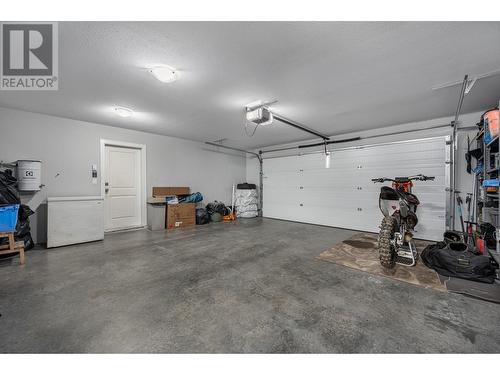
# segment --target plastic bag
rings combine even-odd
[[[258,216],[258,211],[248,211],[246,212],[238,212],[237,215],[238,218],[253,218]]]
[[[195,203],[203,201],[203,196],[200,192],[196,192],[186,197],[179,199],[179,202],[182,203]]]
[[[214,201],[214,202],[209,203],[206,205],[206,209],[208,213],[210,216],[215,213],[218,213],[223,216],[228,215],[231,211],[230,209],[226,207],[224,203],[218,201]]]
[[[210,222],[210,217],[206,209],[204,208],[197,208],[196,211],[196,225],[202,225],[206,224]]]
[[[13,175],[12,170],[8,169],[0,172],[0,204],[20,204],[21,202],[19,193],[16,187],[17,180]],[[29,217],[35,213],[29,206],[21,204],[18,213],[18,220],[15,233],[15,239],[19,241],[23,241],[25,245],[25,250],[30,250],[35,246],[31,236],[30,229]],[[5,243],[5,239],[4,241],[0,241],[0,243]]]
[[[0,172],[0,204],[21,204],[19,193],[16,187],[17,179],[13,175],[10,169],[5,170]]]
[[[242,206],[238,206],[237,210],[238,214],[240,213],[253,211],[257,212],[258,211],[258,207],[257,204],[250,204],[248,205]]]
[[[236,198],[235,202],[237,217],[246,218],[258,217],[258,195],[257,190],[253,189],[237,189],[235,194]]]

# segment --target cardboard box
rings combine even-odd
[[[196,225],[196,218],[195,211],[196,203],[181,203],[179,204],[166,205],[166,228],[169,230],[183,227],[187,227]]]
[[[166,198],[164,197],[148,197],[147,199],[147,203],[150,204],[166,204]]]
[[[189,195],[190,193],[190,188],[188,187],[153,187],[152,197],[153,196],[155,198],[159,197],[163,197],[175,195]]]

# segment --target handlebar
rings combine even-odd
[[[433,176],[427,176],[420,174],[418,175],[402,178],[400,179],[406,179],[409,181],[415,180],[426,181],[431,181],[435,179],[435,177]],[[395,182],[399,182],[399,179],[394,179],[383,177],[380,178],[375,178],[370,180],[374,182],[374,183],[378,183],[376,182],[382,183],[388,181]]]

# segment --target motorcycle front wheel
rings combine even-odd
[[[384,217],[381,224],[380,229],[378,240],[378,249],[380,262],[383,267],[388,268],[393,268],[395,264],[396,255],[396,251],[394,247],[391,242],[394,238],[394,234],[396,230],[397,226],[397,222],[394,217],[390,216],[391,217]]]

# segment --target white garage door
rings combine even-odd
[[[416,228],[416,238],[437,240],[441,238],[445,227],[446,195],[445,185],[446,155],[446,141],[444,137],[417,140],[335,151],[331,153],[329,169],[327,166],[324,153],[264,159],[263,217],[265,217],[373,232],[377,232],[382,218],[378,205],[378,197],[381,185],[372,183],[371,178],[406,176],[420,173],[430,176],[435,176],[435,180],[426,182],[414,181],[413,192],[422,202],[417,211],[419,222]]]

